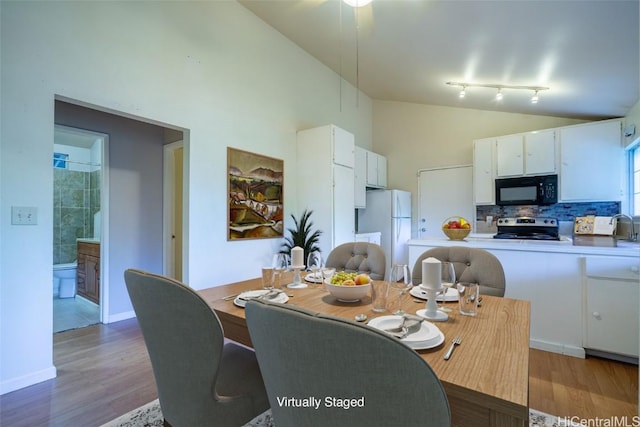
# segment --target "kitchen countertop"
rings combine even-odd
[[[497,250],[502,250],[528,251],[554,253],[566,253],[592,255],[621,256],[630,257],[640,257],[640,243],[625,243],[625,247],[586,246],[574,245],[572,239],[562,235],[560,241],[542,241],[518,239],[494,239],[493,234],[475,233],[471,233],[468,237],[461,241],[450,240],[444,236],[421,239],[412,239],[408,241],[408,245],[421,246],[465,246]]]
[[[99,244],[100,243],[100,239],[92,238],[77,238],[77,240],[78,242],[93,243]]]

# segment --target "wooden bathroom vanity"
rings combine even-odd
[[[77,241],[77,274],[76,276],[77,294],[97,304],[100,302],[100,241],[80,240]]]

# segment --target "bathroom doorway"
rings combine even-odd
[[[105,134],[67,126],[55,125],[53,155],[54,192],[53,199],[53,333],[88,326],[102,321],[101,299],[101,240],[103,224],[102,216],[105,206],[104,194],[106,149],[109,137]]]

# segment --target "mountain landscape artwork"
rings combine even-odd
[[[228,147],[227,151],[228,179],[228,240],[271,238],[283,237],[283,160]]]

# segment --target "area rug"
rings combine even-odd
[[[102,427],[141,427],[162,426],[163,419],[158,400],[155,400],[112,421],[101,426]],[[563,417],[554,416],[538,411],[531,409],[529,416],[529,427],[566,427],[577,426],[580,424],[575,424],[568,421]],[[252,420],[243,427],[275,427],[270,409]]]

